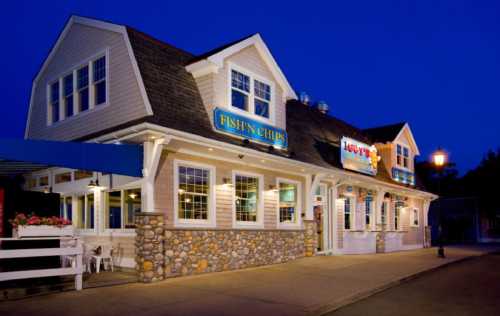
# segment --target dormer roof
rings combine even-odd
[[[409,143],[411,146],[416,156],[420,154],[419,150],[408,123],[405,122],[398,123],[387,125],[364,129],[363,131],[376,143],[393,143],[397,141],[401,136],[406,135]]]

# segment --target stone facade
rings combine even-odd
[[[170,277],[239,269],[286,262],[301,257],[305,256],[305,230],[220,230],[172,229],[165,231],[164,245],[165,249],[165,277]]]
[[[164,217],[162,213],[141,213],[135,215],[136,231],[136,238],[135,242],[136,254],[136,269],[138,273],[139,282],[143,282],[147,283],[152,282],[159,281],[164,279],[164,254],[165,254],[163,241],[164,237]]]
[[[305,232],[304,242],[305,246],[305,256],[310,257],[315,255],[317,251],[318,246],[318,242],[317,225],[316,221],[312,221],[304,220]]]

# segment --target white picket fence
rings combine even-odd
[[[70,256],[76,258],[71,267],[17,271],[7,272],[0,272],[0,281],[34,278],[56,276],[75,275],[75,286],[76,290],[82,290],[82,277],[83,269],[82,264],[83,248],[81,240],[77,237],[37,237],[35,238],[0,238],[0,243],[3,241],[16,241],[39,240],[57,240],[64,241],[59,244],[71,245],[70,247],[46,248],[18,249],[10,249],[6,250],[0,249],[0,259],[7,259],[56,256]]]

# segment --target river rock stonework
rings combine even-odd
[[[312,220],[304,220],[305,234],[304,242],[305,244],[305,256],[308,257],[314,256],[316,254],[318,245],[318,237],[316,225],[316,222]]]
[[[164,279],[164,245],[163,241],[164,237],[164,218],[162,213],[140,213],[135,215],[136,231],[136,237],[135,241],[136,255],[135,259],[136,263],[136,269],[138,273],[139,282],[143,282],[147,283],[159,281]]]
[[[282,263],[305,256],[305,232],[301,230],[271,230],[203,230],[174,229],[166,230],[164,242],[165,250],[165,277],[170,277],[240,269],[245,268],[271,264]]]

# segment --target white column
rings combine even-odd
[[[141,208],[142,212],[155,212],[154,191],[154,183],[156,174],[163,149],[163,146],[167,144],[170,140],[170,138],[161,138],[154,141],[148,141],[144,142],[144,158],[143,162],[144,166],[143,171],[143,180],[141,188],[141,199],[142,203]]]
[[[333,253],[338,253],[338,220],[337,207],[338,191],[338,187],[335,183],[330,190],[330,195],[329,217],[331,218],[330,222],[331,236],[331,242],[330,246]]]
[[[304,193],[305,191],[305,220],[313,220],[314,216],[313,211],[313,196],[314,192],[311,192],[312,182],[312,176],[310,175],[306,175],[305,180],[305,188]]]
[[[428,226],[428,215],[430,204],[430,200],[426,199],[424,199],[423,204],[423,213],[424,227]]]

